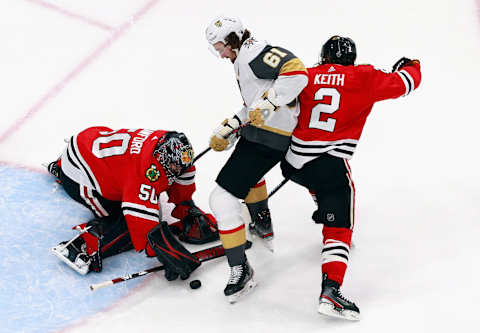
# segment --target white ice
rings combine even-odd
[[[184,281],[168,283],[161,274],[146,277],[140,288],[106,310],[66,328],[65,332],[284,332],[476,332],[479,326],[478,307],[480,270],[479,217],[480,182],[478,172],[478,104],[480,64],[480,0],[401,1],[263,1],[83,0],[3,0],[0,4],[1,19],[0,86],[1,95],[0,162],[34,168],[57,157],[64,147],[63,139],[91,125],[106,125],[112,128],[145,128],[183,130],[191,139],[197,152],[206,148],[213,127],[239,109],[242,103],[231,64],[210,55],[204,35],[205,26],[219,13],[238,15],[257,38],[288,48],[309,65],[315,64],[322,43],[333,34],[349,35],[357,43],[358,63],[370,63],[387,70],[402,56],[421,59],[423,78],[420,88],[406,98],[382,102],[374,107],[351,165],[357,190],[354,240],[355,244],[342,292],[360,306],[362,321],[355,323],[327,319],[315,313],[320,287],[321,228],[309,219],[315,207],[306,190],[289,182],[270,202],[276,235],[274,255],[258,245],[248,251],[259,284],[251,295],[231,306],[221,293],[229,275],[225,259],[203,264],[191,277],[202,280],[202,288],[192,291]],[[198,161],[196,202],[206,210],[216,174],[230,153],[210,152]],[[266,176],[269,190],[283,179],[277,167]]]

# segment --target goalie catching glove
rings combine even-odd
[[[229,119],[225,119],[220,126],[215,129],[210,141],[209,145],[213,150],[218,151],[228,150],[233,146],[236,141],[238,137],[238,132],[237,130],[240,126],[241,121],[236,115]]]
[[[276,94],[275,89],[271,88],[264,93],[260,99],[253,103],[250,107],[251,111],[249,113],[249,118],[252,125],[259,127],[263,126],[265,121],[269,118],[272,113],[277,111],[279,107],[278,103],[276,99]]]
[[[173,210],[171,215],[181,220],[170,225],[170,228],[173,233],[178,236],[181,241],[192,244],[203,244],[214,241],[219,239],[217,223],[213,215],[205,213],[195,205],[193,201],[184,201]]]
[[[161,221],[159,225],[153,228],[147,235],[148,243],[155,253],[157,258],[164,266],[165,272],[165,276],[168,281],[176,280],[179,275],[182,280],[187,279],[193,271],[201,265],[201,263],[197,258],[178,242],[170,231],[168,224],[165,221]],[[150,251],[147,246],[147,255]]]

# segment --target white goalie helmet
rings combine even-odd
[[[230,33],[234,32],[239,38],[241,41],[244,31],[242,23],[239,18],[232,16],[217,16],[208,26],[206,30],[206,38],[211,46],[218,42],[224,42],[222,43],[227,44],[225,39]]]

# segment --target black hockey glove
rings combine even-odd
[[[147,235],[148,242],[153,249],[158,259],[165,267],[165,276],[168,281],[176,280],[179,275],[182,280],[187,279],[194,270],[200,266],[200,261],[178,242],[170,231],[168,224],[163,220],[159,225],[152,229]]]
[[[395,72],[408,65],[413,61],[409,58],[403,57],[397,61],[392,67],[392,73]]]
[[[178,205],[172,215],[176,215],[180,214],[187,215],[181,218],[180,225],[177,223],[170,225],[172,232],[178,236],[181,241],[192,244],[203,244],[214,241],[219,239],[217,222],[213,215],[205,213],[195,205],[193,201],[184,201],[179,205]],[[182,213],[178,212],[180,211],[185,211]]]

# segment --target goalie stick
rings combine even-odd
[[[90,285],[90,290],[94,291],[104,287],[110,286],[118,283],[123,282],[146,275],[150,273],[159,271],[164,270],[164,266],[160,265],[155,267],[121,277],[116,278],[112,280]],[[201,262],[207,261],[221,257],[225,255],[225,251],[222,245],[219,245],[197,251],[192,254]],[[251,241],[247,241],[246,245],[246,249],[249,249],[252,245]]]

